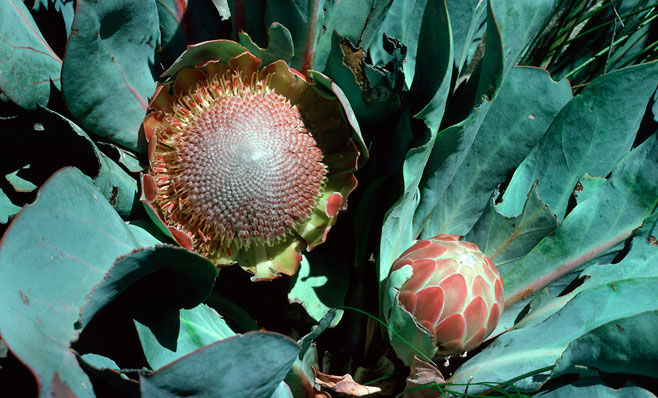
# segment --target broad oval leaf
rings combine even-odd
[[[331,48],[332,32],[336,31],[342,36],[346,37],[358,47],[367,49],[372,41],[378,36],[378,30],[393,2],[392,0],[355,0],[342,2],[326,1],[313,2],[318,5],[318,22],[314,25],[316,32],[309,32],[315,39],[314,47],[309,48],[307,43],[305,55],[311,54],[313,58],[309,64],[315,70],[323,70]]]
[[[369,50],[370,57],[372,58],[374,64],[383,65],[387,63],[392,59],[392,54],[385,50],[384,41],[384,34],[399,41],[401,46],[404,46],[405,52],[404,64],[402,66],[404,73],[404,79],[407,87],[411,87],[415,71],[416,57],[419,41],[419,36],[423,18],[428,0],[394,0],[385,18],[382,22],[377,35],[374,40]],[[442,29],[448,28],[448,24],[442,24],[438,27]],[[435,24],[433,28],[437,28]]]
[[[139,391],[139,385],[137,381],[128,377],[122,373],[120,367],[111,359],[107,357],[95,354],[85,354],[77,357],[80,365],[88,374],[92,374],[101,378],[111,385],[117,388],[128,396],[137,396]]]
[[[654,266],[658,261],[658,249],[653,244],[653,238],[658,235],[658,212],[646,218],[642,227],[638,230],[630,243],[630,249],[620,262],[612,264],[604,264],[594,263],[582,271],[579,276],[585,282],[570,293],[551,298],[548,294],[540,294],[544,298],[533,300],[531,312],[516,324],[514,328],[524,328],[539,323],[561,308],[577,294],[591,287],[608,283],[613,283],[618,280],[641,277],[658,277],[658,268]],[[554,288],[555,283],[551,283],[550,287],[554,297],[560,290]],[[570,282],[578,276],[571,274]]]
[[[499,270],[505,282],[506,307],[591,260],[606,253],[609,249],[628,238],[635,229],[641,226],[645,218],[650,215],[658,202],[658,136],[654,134],[621,161],[603,187],[593,196],[574,208],[558,229],[546,237],[521,260],[499,266]]]
[[[236,335],[228,326],[222,317],[213,309],[204,304],[200,304],[194,308],[164,311],[156,307],[148,314],[144,314],[134,321],[146,359],[150,366],[154,369],[160,368],[188,354],[205,346]]]
[[[86,130],[132,150],[146,151],[145,141],[138,133],[148,106],[148,100],[156,88],[151,69],[154,61],[155,50],[160,38],[157,9],[153,1],[136,1],[123,0],[98,2],[87,0],[80,0],[77,4],[74,22],[64,58],[62,70],[62,91],[65,101],[72,113]]]
[[[265,25],[270,25],[275,22],[283,24],[290,32],[294,45],[294,55],[290,65],[305,74],[311,68],[322,72],[332,49],[332,35],[335,30],[340,36],[346,36],[355,43],[360,43],[363,37],[365,44],[371,41],[390,4],[390,0],[379,1],[373,0],[354,0],[345,2],[297,0],[271,0],[266,3],[264,15]],[[244,17],[246,10],[233,14]],[[244,9],[246,2],[236,0],[236,5],[241,3]]]
[[[137,189],[136,180],[128,174],[118,165],[102,152],[98,148],[85,132],[72,122],[56,112],[38,105],[36,111],[26,113],[17,117],[0,120],[0,129],[5,133],[3,140],[4,145],[0,151],[0,169],[14,172],[5,177],[11,184],[5,192],[15,205],[22,205],[34,199],[34,191],[55,172],[63,167],[74,166],[93,179],[95,185],[122,216],[129,215],[136,201]]]
[[[146,398],[151,397],[226,397],[259,398],[270,397],[279,386],[290,369],[301,348],[292,340],[282,335],[269,332],[250,332],[245,334],[216,342],[175,361],[151,374],[140,376],[142,396]]]
[[[181,247],[165,245],[145,248],[134,251],[118,259],[108,271],[104,279],[95,288],[88,302],[81,312],[80,322],[84,327],[98,311],[124,292],[130,295],[133,303],[138,303],[147,312],[153,312],[157,310],[169,310],[183,308],[193,308],[205,299],[212,290],[217,272],[213,264],[205,258]],[[147,303],[158,303],[152,305]]]
[[[311,252],[304,255],[300,264],[300,268],[297,274],[291,278],[291,289],[288,294],[288,298],[291,303],[296,302],[303,306],[309,316],[318,322],[335,307],[343,306],[348,289],[348,280],[342,277],[348,270],[340,266],[341,261],[332,261],[330,253],[323,253],[322,257]],[[333,319],[332,326],[337,325],[342,316],[342,311]]]
[[[21,207],[15,205],[4,192],[1,188],[0,190],[0,224],[6,224],[11,216],[16,214],[20,211]]]
[[[492,196],[484,212],[472,230],[463,239],[467,241],[475,243],[494,263],[498,267],[520,260],[546,236],[558,227],[558,223],[555,217],[537,195],[537,188],[535,184],[528,194],[526,203],[521,214],[515,217],[507,217],[499,213],[496,209],[495,203],[496,195]]]
[[[452,73],[452,46],[449,25],[442,30],[440,51],[433,55],[421,52],[417,65],[419,72],[415,84],[427,83],[436,88],[436,93],[430,93],[424,99],[430,104],[421,104],[425,107],[415,116],[424,122],[422,138],[410,145],[416,145],[409,149],[405,156],[402,173],[404,187],[401,198],[389,210],[384,218],[379,255],[377,259],[379,279],[380,283],[386,278],[395,259],[410,246],[417,236],[413,230],[413,218],[420,201],[419,189],[425,168],[430,160],[437,138],[439,126],[445,109]],[[409,143],[402,141],[413,135],[411,119],[411,107],[407,106],[400,114],[397,130],[397,135],[404,144],[404,149]],[[445,1],[434,1],[427,6],[426,13],[437,12],[446,19]],[[423,18],[424,25],[421,29],[427,41],[437,38],[432,32],[432,18]],[[439,68],[434,73],[441,80],[436,80],[431,77],[429,68]]]
[[[468,392],[475,393],[486,387],[473,385],[478,382],[489,382],[510,380],[518,375],[553,366],[567,348],[571,342],[601,326],[648,311],[658,310],[658,292],[655,288],[658,278],[653,277],[623,280],[590,288],[578,294],[561,309],[543,322],[527,328],[511,330],[497,338],[491,345],[460,367],[448,381],[452,383],[468,383],[472,385]],[[536,391],[550,376],[549,370],[514,383],[521,391],[528,392]]]
[[[127,216],[132,212],[133,206],[137,201],[137,181],[120,167],[120,166],[101,151],[83,130],[71,121],[59,114],[46,108],[39,108],[39,112],[43,121],[49,123],[48,128],[51,134],[60,136],[66,132],[71,136],[79,136],[81,140],[87,142],[91,150],[97,159],[97,165],[98,169],[97,173],[90,173],[89,176],[93,178],[94,183],[120,215]]]
[[[51,82],[59,89],[60,72],[62,67],[62,61],[59,57],[50,47],[39,30],[27,7],[19,0],[5,0],[0,2],[0,17],[3,21],[0,25],[0,91],[20,106],[27,109],[35,109],[37,104],[47,105],[50,96]]]
[[[436,235],[434,227],[430,227],[427,232],[423,231],[432,214],[437,208],[451,182],[462,165],[477,134],[478,135],[485,118],[500,92],[501,85],[506,84],[507,76],[518,60],[520,53],[540,28],[544,18],[542,11],[550,7],[552,2],[545,0],[530,4],[514,2],[489,1],[487,12],[487,36],[485,53],[460,95],[456,96],[442,123],[457,123],[439,132],[420,184],[420,202],[414,216],[414,236],[428,237]],[[528,21],[519,25],[515,19]],[[477,107],[472,109],[474,103]]]
[[[53,384],[66,384],[78,397],[93,397],[90,380],[80,368],[69,346],[78,336],[79,331],[74,328],[80,312],[94,286],[101,281],[117,257],[135,249],[138,245],[127,226],[86,175],[73,168],[67,168],[58,172],[42,186],[34,203],[26,206],[15,218],[0,242],[0,300],[0,334],[7,345],[16,356],[29,367],[37,379],[41,396],[48,396]],[[47,336],[48,344],[34,344],[43,340]]]
[[[564,218],[568,202],[579,179],[586,173],[592,175],[605,177],[630,149],[650,98],[658,82],[658,61],[611,72],[591,83],[565,106],[555,120],[541,143],[517,169],[504,195],[500,211],[509,215],[518,214],[526,192],[535,181],[539,179],[539,195],[560,221]]]
[[[455,67],[459,73],[465,65],[468,55],[470,45],[473,43],[474,39],[478,39],[476,33],[480,23],[482,15],[486,9],[485,3],[475,0],[447,0],[448,11],[450,18],[450,24],[453,31],[453,40],[455,59]]]
[[[620,388],[613,388],[608,386],[599,376],[580,378],[574,382],[554,389],[541,392],[534,396],[545,398],[581,398],[585,397],[608,398],[654,398],[657,396],[641,387],[628,383],[629,384]]]
[[[421,23],[417,50],[415,57],[413,79],[410,90],[414,93],[415,101],[420,110],[414,117],[423,120],[433,133],[438,131],[444,115],[447,99],[450,89],[450,82],[452,77],[453,37],[448,18],[448,12],[445,0],[429,0],[426,5]],[[436,23],[437,19],[440,23],[438,29]],[[405,77],[410,73],[405,70]]]
[[[422,236],[430,237],[443,233],[464,235],[471,229],[482,212],[495,188],[505,180],[540,140],[548,127],[560,110],[571,98],[571,90],[566,79],[556,84],[545,71],[537,68],[517,67],[512,69],[491,106],[464,161],[435,207],[435,211],[429,214]]]
[[[551,377],[555,377],[565,374],[578,373],[578,369],[595,369],[600,372],[632,374],[653,377],[658,373],[658,328],[658,309],[609,322],[595,329],[573,341],[558,361]]]

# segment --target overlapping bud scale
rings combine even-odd
[[[391,274],[405,266],[411,266],[412,275],[399,286],[398,303],[413,316],[415,322],[429,333],[436,350],[435,354],[442,357],[453,356],[476,348],[495,328],[503,310],[504,302],[503,282],[496,268],[488,257],[483,254],[475,244],[459,240],[459,236],[443,234],[426,240],[419,240],[401,255],[394,263],[391,269]]]

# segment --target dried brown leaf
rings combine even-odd
[[[410,374],[407,378],[406,390],[431,383],[441,384],[446,382],[439,369],[429,363],[422,360],[414,356]],[[415,390],[405,393],[404,398],[435,398],[437,395],[437,390],[429,387],[428,388]]]
[[[376,387],[364,386],[354,381],[351,375],[347,374],[342,376],[331,375],[320,372],[313,368],[313,373],[314,371],[316,385],[321,387],[327,390],[336,392],[348,396],[357,397],[364,396],[380,392],[382,390]]]

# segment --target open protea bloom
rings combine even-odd
[[[391,330],[414,345],[427,356],[449,357],[474,349],[495,329],[504,307],[504,290],[503,281],[496,268],[488,257],[482,253],[475,244],[459,240],[460,236],[444,234],[425,240],[418,240],[393,263],[387,283],[388,296],[384,313],[391,326]],[[397,340],[397,336],[390,334],[393,347],[400,358],[409,364],[416,353],[413,349]]]
[[[235,42],[220,40],[190,46],[163,76],[170,76],[164,84],[159,85],[150,103],[151,111],[144,120],[150,166],[149,173],[142,177],[143,200],[152,218],[181,245],[204,255],[219,265],[237,263],[254,274],[254,280],[272,279],[282,273],[290,275],[296,273],[304,248],[310,249],[323,242],[339,211],[345,208],[348,195],[358,184],[352,172],[358,167],[359,154],[364,151],[362,139],[350,107],[340,89],[323,75],[311,71],[312,83],[281,60],[261,68],[259,59]]]

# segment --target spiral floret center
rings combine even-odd
[[[159,203],[167,222],[207,244],[209,251],[226,246],[248,247],[253,243],[270,245],[279,242],[310,215],[322,191],[326,172],[322,152],[305,123],[297,106],[291,105],[288,99],[267,87],[266,82],[242,78],[237,74],[209,79],[207,86],[200,86],[174,106],[174,112],[165,116],[163,126],[157,137],[158,142],[152,162],[159,190]]]

